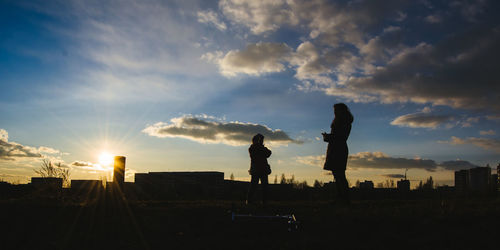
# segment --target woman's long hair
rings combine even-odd
[[[354,118],[348,107],[343,103],[338,103],[334,105],[334,108],[335,118],[333,123],[335,124],[342,125],[349,125],[353,122]]]

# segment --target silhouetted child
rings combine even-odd
[[[251,164],[249,172],[251,176],[251,184],[248,193],[247,200],[247,204],[253,203],[253,198],[260,179],[261,182],[262,190],[262,200],[264,205],[267,201],[268,175],[271,174],[270,164],[269,166],[267,159],[271,155],[271,151],[266,147],[264,145],[264,136],[260,134],[256,134],[252,139],[252,144],[249,148],[249,152],[251,160]]]
[[[352,122],[354,118],[349,109],[344,103],[338,103],[334,105],[334,111],[335,117],[331,125],[331,134],[322,133],[324,142],[328,142],[328,144],[324,169],[332,171],[335,180],[337,191],[337,203],[344,204],[350,204],[348,183],[345,174],[348,156],[348,151],[347,140],[350,134]]]

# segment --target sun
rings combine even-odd
[[[103,166],[109,166],[114,163],[114,158],[112,154],[106,152],[102,152],[99,156],[99,163]]]

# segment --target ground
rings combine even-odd
[[[500,199],[491,199],[400,200],[354,201],[351,206],[340,206],[321,201],[271,202],[266,208],[258,205],[249,207],[240,201],[130,201],[126,202],[115,200],[81,203],[49,199],[24,199],[0,201],[0,219],[3,229],[2,249],[326,249],[495,249],[499,249],[498,239],[500,216]],[[231,212],[242,214],[272,215],[293,213],[301,224],[297,231],[289,231],[286,221],[254,220],[232,221]]]

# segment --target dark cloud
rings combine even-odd
[[[445,169],[450,170],[458,170],[474,168],[474,167],[478,167],[478,166],[467,161],[459,160],[455,160],[453,161],[446,161],[439,164],[439,166]]]
[[[70,164],[72,166],[82,167],[89,166],[93,166],[94,164],[90,162],[79,161],[75,161]]]
[[[6,130],[0,129],[0,159],[5,160],[14,160],[17,158],[38,158],[42,156],[36,148],[31,147],[22,145],[15,142],[8,142],[8,134]]]
[[[404,158],[392,157],[382,152],[360,152],[349,156],[348,164],[348,168],[364,168],[387,169],[424,169],[428,171],[435,171],[437,167],[436,161],[425,159],[412,159]],[[319,155],[315,156],[304,156],[295,158],[296,161],[303,164],[322,167],[325,159],[324,155]]]
[[[405,175],[401,174],[383,174],[385,175],[381,175],[381,176],[389,178],[394,178],[398,179],[405,178]]]
[[[424,169],[428,171],[435,171],[437,167],[437,163],[433,160],[425,159],[411,159],[399,157],[391,157],[384,153],[380,152],[361,152],[349,156],[348,167],[355,168],[370,168],[393,169]]]
[[[382,152],[360,152],[349,156],[348,164],[348,168],[359,168],[382,169],[422,169],[433,172],[441,168],[447,170],[452,170],[469,169],[478,166],[465,160],[454,160],[437,163],[433,160],[429,159],[412,159],[400,157],[392,157]],[[325,159],[325,155],[313,155],[309,156],[305,156],[295,157],[295,161],[307,165],[323,167]],[[394,178],[404,178],[404,175],[400,174],[386,174],[385,177]]]
[[[309,33],[309,40],[304,41],[290,56],[284,56],[285,53],[265,53],[267,49],[255,47],[255,55],[261,55],[256,62],[271,62],[268,66],[261,64],[251,67],[250,60],[226,61],[225,67],[234,67],[238,62],[243,70],[232,70],[228,72],[253,74],[282,71],[286,62],[296,69],[296,77],[304,83],[298,89],[323,91],[327,94],[358,102],[378,102],[387,103],[404,102],[427,103],[464,109],[493,111],[494,115],[500,113],[500,88],[497,61],[500,56],[500,28],[496,11],[487,11],[497,6],[496,1],[454,1],[438,10],[433,8],[423,9],[418,17],[409,17],[403,11],[422,3],[411,1],[332,1],[314,0],[302,1],[244,2],[225,0],[219,4],[228,19],[243,24],[257,34],[267,31],[275,31],[281,26],[294,26],[306,27]],[[425,40],[426,36],[409,41],[407,28],[411,18],[416,18],[441,25],[448,25],[444,16],[461,20],[462,28],[456,31],[450,26],[449,33],[443,32],[437,39]],[[422,119],[410,123],[417,127],[433,127],[450,117],[420,117]],[[417,32],[425,32],[417,28]]]
[[[444,40],[435,45],[422,43],[412,48],[405,49],[396,55],[385,67],[381,67],[368,76],[355,78],[349,81],[346,88],[352,92],[377,96],[383,102],[413,101],[419,103],[430,103],[468,109],[484,109],[500,112],[500,104],[496,100],[500,100],[500,87],[498,75],[497,61],[500,56],[500,27],[485,27],[469,30]]]
[[[299,143],[303,142],[290,138],[288,134],[278,129],[274,130],[263,125],[249,123],[235,122],[223,122],[202,117],[184,116],[185,117],[173,118],[170,123],[166,123],[160,122],[145,128],[143,132],[151,136],[162,137],[177,137],[184,138],[203,143],[221,143],[229,145],[246,145],[250,143],[253,136],[258,133],[264,135],[267,143],[279,145],[280,144]]]

